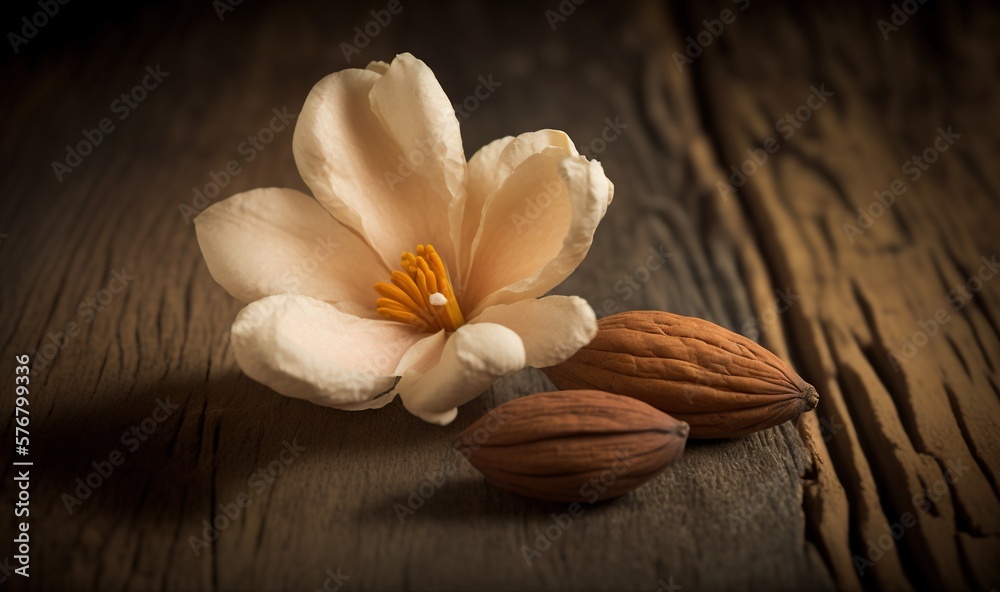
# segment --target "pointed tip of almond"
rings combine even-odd
[[[679,437],[686,439],[688,436],[690,431],[690,427],[688,423],[684,422],[680,422],[680,424],[677,429],[677,433]]]
[[[811,384],[806,384],[804,388],[800,391],[805,402],[805,411],[807,412],[812,410],[818,405],[819,397],[817,390]]]

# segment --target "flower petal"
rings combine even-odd
[[[371,108],[389,134],[399,146],[409,165],[416,174],[425,177],[438,192],[442,202],[448,205],[453,241],[457,242],[465,196],[466,160],[458,121],[451,103],[431,70],[425,63],[408,53],[398,54],[380,80],[376,82],[370,93]]]
[[[488,198],[496,188],[494,178],[498,167],[500,155],[509,143],[515,139],[512,135],[495,140],[479,149],[468,162],[466,181],[466,200],[463,213],[463,220],[461,236],[459,267],[466,272],[471,259],[471,247],[479,227],[483,208]],[[463,277],[468,274],[463,273]]]
[[[408,374],[420,375],[425,373],[437,364],[447,341],[447,334],[445,330],[440,330],[434,334],[426,337],[409,349],[400,361],[396,371],[397,376]]]
[[[485,322],[503,325],[516,332],[523,342],[527,365],[539,368],[555,365],[567,359],[592,340],[597,332],[596,314],[586,300],[576,296],[549,296],[544,298],[523,300],[509,305],[497,305],[486,309],[469,323],[474,324]]]
[[[541,296],[561,282],[574,271],[589,250],[596,228],[613,196],[613,185],[606,177],[600,164],[580,156],[568,156],[563,149],[548,147],[524,160],[487,202],[478,234],[472,246],[473,256],[465,291],[461,297],[463,309],[470,318],[490,306]]]
[[[461,264],[464,270],[471,260],[471,246],[479,228],[483,209],[487,200],[503,183],[514,169],[528,157],[548,147],[562,148],[569,155],[574,156],[579,155],[568,135],[558,130],[546,129],[522,134],[516,137],[508,136],[494,141],[477,151],[469,161],[467,175],[467,196],[464,211],[460,252],[461,256]]]
[[[443,425],[451,423],[457,415],[457,406],[472,400],[499,378],[523,368],[525,364],[525,352],[521,340],[515,332],[501,325],[490,323],[465,324],[447,339],[437,364],[422,374],[414,371],[405,371],[397,389],[405,407],[413,414],[428,422]]]
[[[390,269],[397,267],[400,255],[415,248],[417,244],[432,243],[448,264],[456,266],[449,214],[453,201],[447,185],[443,184],[444,174],[430,175],[431,165],[417,162],[421,155],[406,155],[395,138],[373,111],[370,97],[376,84],[382,79],[381,66],[375,63],[368,69],[348,69],[329,75],[315,85],[307,98],[297,121],[293,139],[293,151],[300,174],[318,200],[339,221],[365,238]],[[427,107],[428,98],[410,97],[408,101],[399,101],[394,105],[403,111],[394,114],[394,118],[419,120],[427,127],[437,124],[439,116]],[[395,65],[385,69],[385,76],[392,75]]]
[[[371,287],[390,273],[377,255],[358,237],[331,217],[323,207],[309,196],[291,189],[266,188],[238,194],[211,206],[195,218],[196,235],[212,277],[233,296],[243,302],[251,302],[270,295],[286,293],[303,294],[332,303],[356,303],[372,311],[377,295]]]
[[[560,148],[569,156],[579,156],[578,152],[567,134],[560,130],[544,129],[533,132],[529,132],[521,134],[508,144],[499,156],[494,176],[494,190],[499,188],[516,168],[530,156],[542,152],[545,148],[552,147]]]
[[[389,68],[389,64],[383,61],[371,61],[366,68],[368,70],[373,71],[379,74],[384,75]]]
[[[383,406],[393,398],[392,391],[404,354],[428,335],[418,332],[408,325],[381,320],[364,319],[340,312],[330,304],[301,295],[275,295],[251,303],[240,312],[232,326],[232,345],[237,362],[246,375],[283,395],[307,400],[319,405],[347,409],[360,409]]]

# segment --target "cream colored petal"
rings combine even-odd
[[[246,375],[285,396],[307,400],[319,405],[353,410],[382,406],[394,397],[395,374],[400,362],[409,349],[428,336],[404,324],[355,317],[341,312],[328,303],[301,295],[276,295],[253,302],[240,312],[232,326],[232,347],[237,362]]]
[[[418,244],[432,243],[449,266],[456,267],[449,214],[452,204],[446,188],[429,175],[417,174],[401,147],[372,110],[370,95],[377,82],[383,79],[376,64],[373,70],[348,69],[329,75],[315,85],[307,98],[297,121],[293,139],[293,151],[300,174],[318,200],[341,222],[365,238],[389,268],[396,269],[402,252],[414,250]],[[397,107],[406,111],[393,117],[420,119],[429,117],[421,101],[398,101]]]
[[[469,161],[467,177],[467,197],[463,219],[462,238],[460,250],[463,270],[471,260],[471,247],[480,226],[482,211],[489,196],[501,186],[513,170],[528,157],[550,147],[560,148],[570,156],[579,155],[568,135],[561,131],[546,129],[522,134],[516,137],[509,136],[494,141],[480,149]]]
[[[508,144],[499,156],[494,177],[494,190],[500,187],[511,173],[523,162],[529,157],[551,147],[560,148],[569,156],[578,156],[579,154],[568,135],[564,131],[549,129],[538,130],[521,134]]]
[[[460,260],[460,268],[466,271],[471,260],[471,246],[479,227],[483,208],[487,199],[493,192],[497,186],[494,180],[499,164],[500,155],[509,143],[515,139],[512,135],[496,140],[479,149],[468,162],[466,182],[467,196],[463,214],[463,222],[461,235]]]
[[[333,303],[354,303],[373,311],[377,295],[373,289],[374,283],[388,277],[389,271],[366,243],[331,217],[323,207],[309,196],[291,189],[268,188],[255,190],[235,195],[211,206],[195,218],[196,235],[208,268],[214,279],[236,298],[244,302],[250,302],[270,295],[287,293],[302,294]]]
[[[467,174],[467,194],[470,201],[474,199],[478,202],[480,212],[487,198],[498,186],[495,180],[496,173],[500,164],[500,156],[511,142],[516,138],[512,136],[507,136],[493,141],[479,149],[469,160]],[[478,213],[474,218],[478,224],[479,218]],[[473,207],[466,210],[468,215]]]
[[[422,374],[415,372],[405,372],[397,389],[405,407],[413,414],[428,422],[443,425],[451,423],[457,415],[457,407],[475,398],[485,390],[497,379],[525,367],[525,353],[521,340],[515,332],[501,325],[490,323],[464,324],[446,340],[438,363]]]
[[[448,335],[443,329],[436,333],[428,336],[421,340],[407,351],[397,366],[395,376],[402,376],[409,374],[414,376],[424,374],[438,363],[447,340]]]
[[[425,63],[408,53],[398,54],[370,92],[371,109],[381,121],[384,128],[400,147],[404,156],[414,175],[422,176],[438,191],[441,202],[447,205],[453,245],[457,245],[465,199],[466,160],[458,121],[451,103],[431,70]],[[458,270],[458,259],[452,261],[453,269]],[[440,252],[455,253],[449,246]]]
[[[382,61],[371,61],[366,67],[366,69],[377,73],[383,75],[385,74],[389,67],[389,63]]]
[[[473,259],[462,300],[463,309],[472,318],[487,307],[540,296],[559,284],[574,271],[589,250],[595,231],[613,196],[613,185],[605,176],[600,163],[578,156],[567,156],[563,149],[550,147],[525,159],[509,176],[502,187],[491,196],[484,209],[481,226],[473,246]]]
[[[435,188],[443,189],[440,196],[447,203],[463,194],[467,165],[458,121],[450,101],[429,67],[407,52],[397,56],[372,88],[370,95],[371,109],[381,121],[385,129],[409,158],[415,172],[431,180]]]
[[[522,300],[509,305],[499,305],[488,308],[469,322],[473,324],[485,322],[500,324],[514,331],[523,341],[527,365],[539,368],[555,365],[567,359],[592,340],[597,332],[596,316],[590,305],[582,298],[575,296],[549,296],[539,299]]]

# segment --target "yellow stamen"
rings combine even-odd
[[[407,293],[395,285],[383,283],[378,283],[375,288],[384,298],[378,299],[377,307],[383,307],[381,301],[386,300],[393,301],[397,306],[391,307],[412,312],[418,315],[423,321],[426,326],[432,324],[430,318],[424,310],[422,306],[417,304]]]
[[[402,271],[394,271],[391,276],[391,283],[380,282],[375,285],[375,289],[382,297],[376,300],[376,312],[390,320],[410,324],[425,332],[435,332],[443,329],[452,333],[465,322],[444,263],[432,245],[417,245],[416,254],[404,252],[399,260]]]
[[[397,310],[385,308],[377,308],[377,312],[390,320],[411,324],[423,330],[427,330],[427,324],[420,318],[410,312],[402,312]]]

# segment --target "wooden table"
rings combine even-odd
[[[293,162],[290,125],[248,159],[240,144],[269,124],[273,109],[297,111],[314,81],[347,65],[343,50],[387,3],[350,6],[202,2],[188,8],[66,5],[5,67],[1,247],[4,441],[13,440],[14,355],[31,353],[38,369],[31,379],[31,581],[36,589],[335,589],[484,589],[988,589],[1000,583],[1000,279],[994,279],[1000,242],[1000,73],[996,10],[929,2],[911,15],[883,6],[770,7],[748,2],[604,5],[596,2],[441,6],[403,0],[400,11],[352,58],[351,67],[408,50],[429,63],[456,104],[490,75],[501,84],[460,119],[468,153],[496,137],[548,127],[566,130],[616,183],[616,196],[585,263],[558,291],[585,296],[600,313],[650,307],[703,317],[757,339],[793,364],[822,393],[819,408],[799,421],[734,441],[692,442],[679,463],[627,497],[593,506],[563,527],[565,506],[528,500],[491,487],[448,445],[453,436],[499,402],[552,387],[536,369],[511,376],[465,407],[447,429],[424,424],[394,404],[378,412],[342,413],[282,397],[241,375],[228,344],[228,329],[240,306],[212,281],[180,206],[215,180],[224,196],[259,186],[303,187]],[[69,172],[52,170],[105,117],[115,126]],[[168,73],[132,107],[113,102],[142,81],[148,67]],[[4,506],[15,502],[13,450],[4,445]],[[193,544],[213,518],[225,525],[214,541]],[[523,547],[542,548],[544,531],[559,534],[529,565]],[[650,250],[667,253],[660,270],[642,271]],[[231,159],[240,165],[236,175],[220,174]]]

